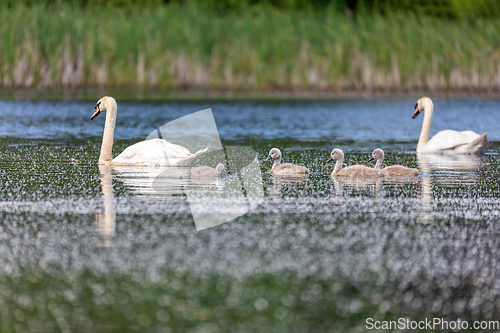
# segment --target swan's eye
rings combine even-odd
[[[98,102],[95,107],[96,112],[97,111],[100,111],[99,107],[101,103],[102,102]]]

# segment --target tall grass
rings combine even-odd
[[[452,90],[473,89],[486,91],[499,90],[500,84],[500,19],[459,20],[455,21],[397,13],[390,15],[358,15],[355,19],[335,10],[301,12],[297,11],[255,10],[228,12],[223,15],[198,5],[184,7],[174,4],[151,8],[81,8],[59,3],[55,5],[14,6],[0,11],[0,88],[45,88],[95,86],[109,86],[143,88],[191,88],[245,90],[305,89],[310,90],[404,90],[419,89]]]

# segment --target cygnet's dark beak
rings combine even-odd
[[[333,161],[333,159],[331,156],[327,161],[327,163],[329,163]]]
[[[415,111],[412,117],[412,119],[414,119],[419,115],[420,111],[418,108],[418,103],[416,103],[414,109],[415,107]]]
[[[270,155],[263,161],[267,161],[272,160],[272,157]]]
[[[366,162],[368,163],[376,159],[373,157],[372,157]]]

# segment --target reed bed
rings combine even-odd
[[[450,20],[400,13],[351,17],[333,9],[303,12],[295,11],[260,10],[238,11],[221,14],[198,5],[194,6],[167,5],[154,8],[81,8],[60,3],[56,5],[15,6],[0,10],[0,87],[5,89],[26,88],[49,89],[53,88],[107,86],[140,89],[193,88],[229,90],[256,90],[395,91],[419,89],[497,91],[500,87],[500,19]]]

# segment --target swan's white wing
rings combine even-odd
[[[112,160],[112,164],[123,164],[168,165],[177,165],[181,161],[192,156],[188,149],[182,146],[174,144],[162,139],[152,139],[150,140],[142,141],[128,147],[118,156]]]
[[[161,141],[162,149],[168,152],[168,156],[170,157],[174,157],[181,158],[191,155],[190,151],[185,147],[175,144],[174,144],[162,139],[158,139],[159,145]]]
[[[489,145],[489,143],[487,137],[487,133],[482,134],[484,135],[479,136],[475,139],[465,145],[457,146],[455,149],[455,153],[460,154],[472,154],[480,156],[484,155]],[[476,133],[472,132],[470,132],[474,134]]]
[[[456,147],[470,143],[480,137],[480,135],[472,131],[468,131],[460,132],[452,130],[444,130],[439,132],[429,140],[427,144],[423,148],[422,153],[435,153],[442,152],[448,150],[454,150]]]
[[[477,133],[473,131],[463,131],[461,132],[460,133],[465,136],[463,137],[467,137],[469,138],[469,142],[471,142],[475,140],[481,136]]]

